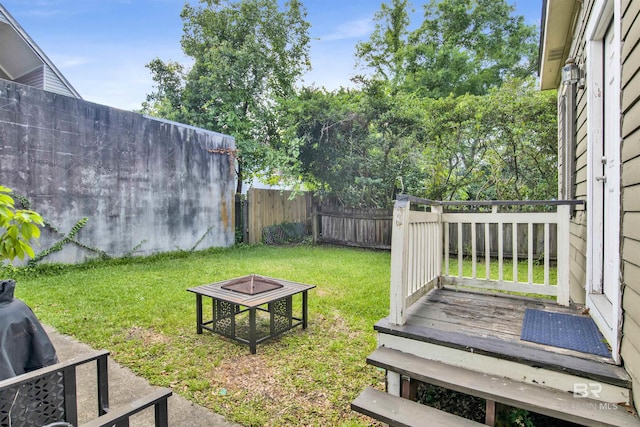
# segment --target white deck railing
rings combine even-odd
[[[491,212],[445,212],[444,207],[463,206],[462,202],[435,202],[401,195],[394,205],[391,259],[391,295],[390,318],[392,323],[404,325],[407,308],[434,287],[443,286],[458,286],[556,296],[558,304],[569,305],[569,234],[570,204],[555,202],[465,202],[464,205],[491,207]],[[499,212],[499,207],[508,205],[556,207],[553,212]],[[553,267],[550,261],[555,251],[556,280],[552,280]],[[556,229],[556,248],[552,247],[552,228]],[[412,202],[419,205],[422,210],[411,210]],[[541,238],[541,243],[534,236],[534,229]],[[542,275],[535,275],[534,271],[542,270]]]

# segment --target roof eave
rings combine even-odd
[[[561,76],[561,70],[569,56],[573,38],[574,28],[582,2],[578,0],[545,0],[543,3],[541,31],[541,39],[539,53],[539,72],[541,89],[545,90],[559,88]]]
[[[42,50],[1,3],[0,4],[0,10],[4,15],[18,35],[22,38],[29,48],[39,57],[43,64],[46,64],[56,75],[60,80],[75,97],[79,99],[83,98],[64,76]]]

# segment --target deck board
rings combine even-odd
[[[406,324],[402,326],[392,325],[386,318],[380,321],[374,326],[377,331],[460,349],[503,358],[534,366],[542,366],[564,372],[569,372],[582,374],[587,373],[595,379],[607,380],[612,383],[623,385],[628,383],[628,378],[612,359],[567,349],[539,344],[521,340],[520,336],[525,309],[530,308],[572,314],[582,314],[583,306],[566,307],[557,305],[553,300],[538,299],[497,293],[461,290],[443,288],[433,290],[419,300],[407,310]]]

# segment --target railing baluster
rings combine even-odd
[[[420,262],[420,267],[418,273],[418,281],[416,284],[416,290],[417,290],[424,285],[426,277],[426,273],[428,266],[428,262],[429,252],[426,244],[428,239],[426,223],[422,222],[420,224],[420,251],[422,255]]]
[[[544,225],[544,286],[550,286],[550,262],[549,264],[550,256],[550,225],[547,221]]]
[[[422,286],[427,283],[427,282],[431,276],[432,270],[432,261],[433,255],[430,242],[432,238],[430,231],[430,224],[426,223],[423,224],[424,232],[424,237],[423,244],[425,253],[424,266],[422,273],[421,287]]]
[[[444,254],[444,268],[445,276],[449,276],[449,264],[450,242],[450,225],[447,221],[443,223],[444,231],[444,246],[443,250]]]
[[[504,239],[504,223],[499,221],[498,226],[498,279],[501,283],[504,279],[504,267],[503,263]]]
[[[418,251],[416,239],[418,234],[417,225],[411,224],[409,227],[409,259],[411,260],[409,264],[409,272],[411,273],[409,276],[409,283],[407,287],[409,291],[409,294],[411,294],[415,291],[416,287],[417,275],[417,266],[420,255]]]
[[[463,272],[463,246],[462,231],[463,227],[461,222],[457,222],[458,232],[458,277],[462,278]]]
[[[518,230],[518,223],[513,221],[512,226],[512,243],[513,275],[513,283],[519,283],[518,272],[518,246],[517,242]]]
[[[528,226],[528,283],[531,284],[533,283],[533,223],[529,221]]]
[[[477,244],[476,239],[477,235],[476,230],[476,223],[472,221],[471,226],[471,240],[472,262],[472,278],[475,279],[477,278]]]
[[[490,265],[490,259],[491,261],[490,252],[490,223],[487,221],[484,228],[485,231],[484,235],[485,243],[485,280],[491,280]]]

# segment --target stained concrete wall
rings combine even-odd
[[[67,244],[61,252],[48,256],[45,261],[75,263],[97,254],[81,245],[105,251],[109,256],[121,256],[136,248],[136,255],[188,249],[228,246],[234,244],[233,203],[235,184],[232,156],[225,154],[236,147],[232,137],[184,125],[148,118],[140,114],[119,110],[0,79],[0,184],[11,188],[31,201],[31,207],[63,234],[67,234],[80,219],[87,217],[87,222],[75,238],[80,244]],[[35,248],[37,252],[49,248],[63,237],[48,226]]]

